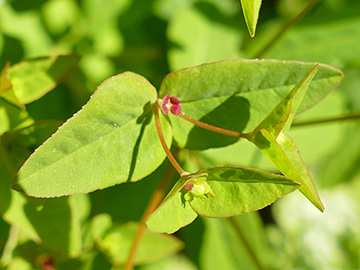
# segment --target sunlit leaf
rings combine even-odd
[[[197,214],[185,200],[182,193],[180,192],[189,177],[184,177],[179,180],[165,198],[161,204],[150,217],[146,222],[146,225],[151,231],[161,233],[168,233],[170,234],[175,232],[181,228],[189,224],[195,220],[197,216]]]
[[[18,128],[24,127],[33,123],[32,119],[27,112],[23,110],[19,107],[0,97],[0,134],[2,134],[8,131],[14,130]]]
[[[241,2],[243,12],[245,19],[245,20],[250,36],[253,37],[255,36],[256,26],[258,21],[260,6],[261,8],[261,0],[240,0]]]
[[[64,124],[56,133],[31,155],[19,172],[13,183],[14,188],[22,191],[28,195],[38,197],[50,197],[81,193],[85,193],[104,188],[127,181],[136,181],[146,176],[155,170],[166,157],[160,143],[154,121],[152,105],[156,100],[157,96],[155,89],[146,79],[133,73],[128,72],[112,77],[101,84],[86,106]],[[171,130],[165,119],[162,116],[162,126],[168,145],[171,145]]]
[[[258,210],[272,203],[278,198],[295,190],[299,187],[299,184],[286,177],[246,167],[219,166],[201,170],[194,174],[181,178],[167,196],[164,201],[148,220],[146,224],[151,231],[171,233],[192,222],[196,217],[196,213],[202,216],[211,217],[227,217],[241,214],[246,212]],[[206,184],[210,186],[212,192],[205,192],[204,196],[193,196],[190,201],[186,195],[187,191],[183,187],[189,184],[200,178],[205,178]]]
[[[262,128],[256,135],[254,142],[257,146],[277,167],[284,175],[302,184],[299,189],[320,211],[324,211],[324,207],[317,192],[315,185],[308,172],[303,162],[299,152],[293,141],[284,133],[280,133],[276,139],[266,130]]]
[[[16,96],[22,104],[26,104],[38,99],[54,88],[61,81],[76,67],[81,57],[77,55],[62,55],[55,57],[49,57],[37,58],[29,60],[26,60],[15,65],[10,68],[9,78]]]
[[[32,152],[38,146],[52,134],[57,128],[61,122],[59,121],[43,121],[22,129],[9,133],[4,134],[1,139],[0,156],[1,161],[0,166],[1,206],[0,211],[7,222],[19,228],[22,232],[33,240],[44,244],[52,249],[74,256],[79,254],[81,247],[80,222],[74,205],[73,198],[49,199],[50,200],[28,198],[24,195],[10,189],[10,182],[21,165]]]
[[[319,68],[317,64],[312,70],[307,73],[301,81],[282,99],[264,120],[257,126],[253,132],[254,134],[262,129],[266,129],[272,136],[276,138],[283,128],[285,124],[290,127],[296,112],[297,112],[298,108],[302,101],[307,89]]]
[[[4,98],[10,102],[18,106],[22,109],[25,110],[25,108],[23,104],[19,101],[15,94],[13,90],[12,85],[9,79],[10,64],[11,63],[7,62],[0,75],[0,96]]]
[[[288,178],[278,175],[255,169],[242,167],[236,167],[220,166],[201,170],[197,173],[207,173],[206,180],[215,194],[215,196],[210,196],[204,201],[199,198],[194,198],[190,203],[193,209],[200,215],[210,217],[225,217],[237,215],[247,212],[258,210],[272,203],[278,198],[291,192],[299,188],[299,184]]]
[[[162,97],[168,94],[178,97],[181,101],[182,111],[187,115],[193,118],[209,124],[223,128],[240,132],[250,132],[259,125],[274,108],[274,104],[278,104],[313,67],[313,63],[270,60],[246,60],[236,59],[206,64],[170,73],[163,81],[160,91]],[[236,138],[218,134],[198,127],[176,116],[170,115],[175,140],[180,147],[195,149],[203,149],[224,146],[236,142]],[[298,109],[297,114],[302,112],[315,104],[339,84],[343,76],[340,71],[326,65],[319,64],[320,68],[309,87]]]

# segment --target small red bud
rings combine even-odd
[[[185,185],[184,189],[185,191],[189,191],[193,188],[194,184],[195,183],[189,183]]]

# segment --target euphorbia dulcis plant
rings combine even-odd
[[[56,133],[37,149],[22,166],[12,183],[13,188],[33,197],[56,197],[89,192],[129,181],[139,181],[157,169],[167,156],[180,178],[156,210],[145,222],[151,231],[171,233],[190,223],[199,215],[207,217],[228,217],[260,209],[272,203],[280,197],[298,189],[320,210],[324,208],[314,184],[293,141],[286,133],[296,115],[313,106],[339,84],[343,76],[341,72],[327,65],[297,62],[268,60],[248,60],[237,59],[206,64],[173,72],[166,76],[158,92],[145,78],[130,72],[122,73],[103,82],[86,105],[58,129]],[[170,149],[173,143],[180,149],[200,150],[234,144],[240,139],[247,140],[261,150],[276,166],[283,175],[271,173],[254,168],[221,165],[187,173],[175,158]]]

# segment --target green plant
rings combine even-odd
[[[132,72],[124,72],[109,78],[99,85],[86,105],[66,121],[45,120],[47,107],[35,103],[65,79],[72,88],[84,79],[77,69],[68,77],[82,59],[76,54],[63,54],[59,56],[26,59],[15,65],[5,64],[0,77],[0,105],[4,113],[0,113],[0,167],[1,227],[6,228],[10,224],[8,241],[4,245],[0,266],[8,269],[37,267],[41,269],[54,269],[55,265],[65,269],[131,269],[133,265],[146,269],[161,267],[163,258],[175,254],[186,246],[188,259],[204,256],[196,252],[197,245],[203,244],[202,252],[207,254],[198,266],[205,269],[270,268],[274,260],[264,239],[262,225],[256,212],[297,189],[320,211],[324,211],[324,207],[314,183],[290,134],[292,129],[294,118],[310,109],[337,87],[344,77],[341,71],[326,64],[298,61],[255,59],[235,59],[212,62],[205,57],[207,63],[173,71],[166,75],[157,90],[145,77]],[[241,1],[249,33],[254,36],[261,1],[254,1],[254,7],[245,1]],[[105,28],[97,28],[95,19],[87,34],[95,41],[103,39],[98,29],[114,29],[110,21],[100,22]],[[241,143],[255,153],[251,163],[240,164],[245,152],[230,150]],[[213,158],[210,151],[221,151],[237,160],[236,165],[222,159]],[[289,27],[314,6],[317,1],[310,1],[298,15],[284,26]],[[94,42],[104,59],[111,58],[110,47]],[[258,55],[266,53],[281,36],[275,34],[274,39],[264,43]],[[260,166],[256,161],[261,151],[273,165]],[[213,252],[220,253],[220,259],[213,264],[210,258]],[[123,13],[129,3],[116,6],[117,12]],[[200,0],[198,9],[205,11],[210,7]],[[185,10],[194,21],[199,19],[194,11]],[[251,55],[258,48],[250,46],[243,51]],[[180,263],[188,269],[195,269],[186,259]],[[83,49],[83,41],[79,38],[79,43],[67,44]],[[2,13],[10,17],[11,9],[7,5]],[[172,265],[181,257],[174,257],[165,263]],[[183,60],[172,60],[175,66],[181,66]],[[88,66],[82,66],[84,73],[92,74]],[[85,82],[91,86],[97,81],[89,79]],[[40,112],[31,110],[31,106],[40,108]],[[82,19],[91,21],[90,13]],[[306,134],[305,139],[311,141],[312,135]],[[222,12],[230,12],[224,4]],[[200,239],[198,232],[206,228]],[[357,115],[338,119],[358,118]],[[176,51],[169,59],[176,59]],[[351,249],[355,245],[344,242]]]

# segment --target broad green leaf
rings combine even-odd
[[[100,247],[104,253],[108,256],[111,262],[116,265],[121,265],[125,263],[136,234],[139,225],[135,223],[124,223],[126,224],[116,225],[108,230],[100,241]],[[134,264],[141,264],[162,258],[178,251],[183,248],[182,242],[173,236],[156,234],[146,230],[138,247],[134,260]]]
[[[60,55],[62,56],[52,57],[37,58],[21,62],[11,67],[9,74],[9,78],[16,96],[22,104],[26,104],[38,99],[51,90],[75,68],[80,59],[79,55]]]
[[[244,133],[253,131],[266,117],[274,109],[274,104],[278,104],[313,67],[314,63],[307,63],[287,61],[267,60],[247,60],[237,59],[206,64],[170,73],[163,81],[160,91],[162,97],[168,94],[180,98],[183,113],[193,118],[215,126]],[[175,140],[181,148],[202,149],[223,146],[236,142],[236,138],[218,134],[200,128],[176,116],[170,115]],[[343,76],[340,71],[326,65],[319,64],[320,68],[309,87],[297,113],[301,113],[315,104],[339,84]]]
[[[156,91],[150,83],[142,77],[131,72],[127,72],[113,77],[102,83],[90,100],[87,105],[64,124],[55,134],[33,153],[20,170],[12,186],[30,196],[41,197],[51,197],[90,192],[128,181],[136,181],[151,173],[163,162],[165,155],[159,140],[154,121],[152,105],[157,99]],[[167,144],[171,146],[171,130],[164,117],[161,117],[163,131],[166,137]]]
[[[18,128],[24,127],[33,123],[33,121],[27,112],[22,110],[17,106],[8,102],[8,101],[0,97],[0,135],[8,131],[14,130]]]
[[[195,197],[190,203],[191,206],[199,215],[209,217],[226,217],[238,215],[246,212],[255,211],[265,207],[272,203],[277,199],[299,188],[299,184],[286,177],[255,169],[242,167],[219,166],[201,170],[197,173],[207,173],[206,180],[215,194],[215,196],[209,196],[205,201]]]
[[[275,139],[284,127],[285,123],[289,128],[298,109],[298,108],[302,101],[307,89],[319,68],[319,65],[316,65],[313,69],[309,71],[299,83],[281,100],[265,119],[257,126],[253,132],[255,134],[262,129],[266,129]]]
[[[256,26],[258,21],[259,13],[261,5],[262,0],[240,0],[241,2],[243,12],[245,19],[245,20],[250,36],[253,37],[255,36]]]
[[[303,162],[299,152],[294,143],[286,134],[280,133],[276,140],[266,129],[262,129],[255,135],[254,142],[259,149],[271,160],[284,175],[302,184],[299,189],[320,211],[324,211],[324,207],[321,201],[315,186]]]

